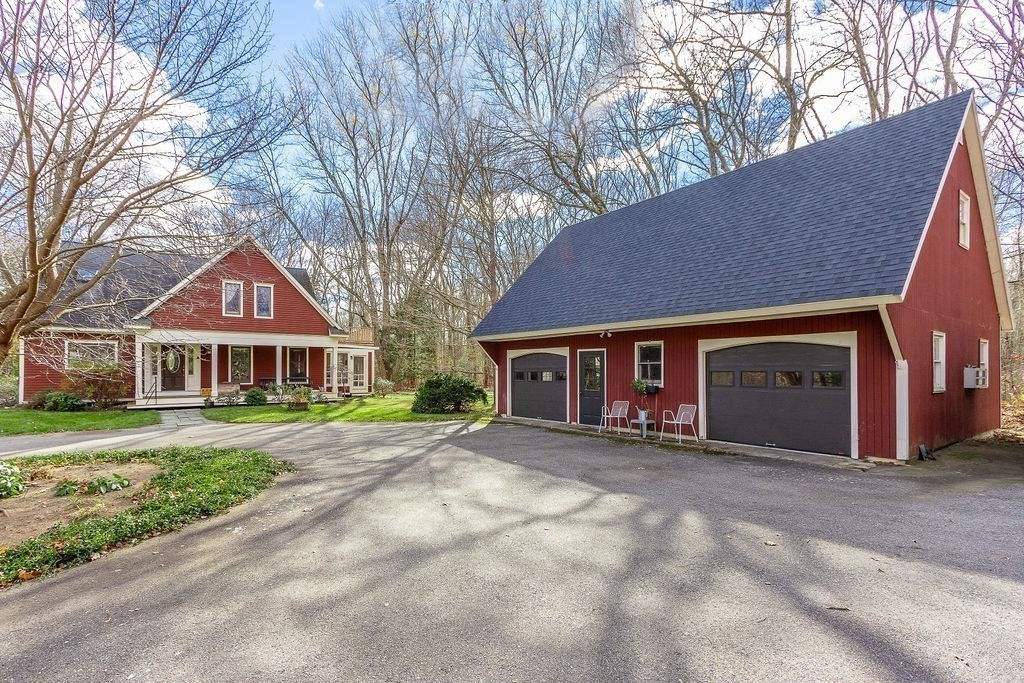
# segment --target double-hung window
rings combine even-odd
[[[274,289],[272,284],[255,283],[254,312],[255,317],[268,319],[273,318],[273,305]]]
[[[73,370],[98,370],[115,368],[117,364],[117,341],[65,340],[65,368]]]
[[[987,388],[989,385],[989,341],[986,339],[979,339],[979,367],[981,371],[978,384],[978,388]]]
[[[969,249],[970,245],[970,215],[971,203],[970,196],[960,191],[958,221],[958,238],[959,246],[965,249]]]
[[[946,336],[944,332],[933,331],[932,335],[933,369],[933,393],[940,393],[945,391],[946,387]]]
[[[647,383],[656,385],[663,386],[663,342],[658,341],[640,342],[636,344],[636,377]]]
[[[222,281],[222,315],[227,316],[238,317],[242,316],[243,297],[242,282],[227,280]]]

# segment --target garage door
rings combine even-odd
[[[707,353],[707,428],[710,439],[807,451],[850,455],[850,407],[851,403],[850,350],[844,347],[794,343],[763,343],[730,348]]]
[[[567,358],[561,355],[546,353],[535,353],[512,359],[511,363],[512,385],[512,416],[535,418],[565,422],[567,418]]]

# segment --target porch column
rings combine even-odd
[[[282,384],[282,346],[279,345],[275,347],[275,355],[276,369],[275,382],[278,386]]]
[[[135,342],[135,397],[137,400],[143,397],[145,392],[144,387],[144,371],[143,344],[140,338],[136,335]]]
[[[215,343],[211,345],[211,396],[215,398],[219,395],[218,392],[218,344]]]
[[[332,352],[331,375],[331,386],[335,395],[339,395],[338,378],[338,359],[339,347],[334,345]]]

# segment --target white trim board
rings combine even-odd
[[[627,331],[717,323],[716,324],[779,318],[802,317],[874,310],[881,304],[899,303],[903,299],[898,295],[882,295],[878,296],[764,308],[617,322],[581,326],[474,336],[469,338],[479,341],[513,341],[527,339],[563,336],[611,331]]]
[[[270,261],[285,278],[317,311],[331,326],[341,329],[340,325],[306,289],[302,287],[290,272],[267,250],[252,237],[246,236],[236,242],[208,261],[146,307],[143,311],[136,315],[133,319],[143,318],[168,300],[175,294],[194,282],[217,263],[246,243],[253,245],[258,251]]]
[[[323,347],[336,347],[347,349],[371,351],[377,348],[373,346],[355,345],[340,343],[337,338],[323,335],[288,334],[268,332],[245,332],[185,329],[152,329],[144,331],[139,331],[136,336],[146,341],[165,343],[194,343],[217,344],[249,344],[271,346],[281,345]]]
[[[850,348],[850,380],[851,392],[850,423],[851,429],[850,458],[859,460],[859,442],[857,340],[857,331],[842,332],[750,337],[741,337],[717,339],[700,339],[697,343],[698,371],[698,418],[700,439],[707,439],[706,355],[710,352],[734,347],[773,342],[785,342],[819,344]]]
[[[985,248],[1000,316],[1000,326],[1003,331],[1012,330],[1014,326],[997,229],[995,223],[995,208],[991,185],[988,178],[975,101],[973,95],[964,113],[956,140],[952,146],[930,210],[920,238],[899,299],[903,300],[906,296],[924,244],[933,222],[934,216],[960,142],[965,141],[971,166],[985,241]]]
[[[566,385],[565,424],[570,422],[570,390],[571,382],[569,376],[569,361],[570,351],[569,346],[563,347],[552,347],[528,349],[521,349],[507,350],[505,359],[506,371],[506,410],[505,416],[512,416],[512,394],[511,361],[516,358],[536,353],[544,353],[565,356],[566,360],[566,370],[567,376]]]

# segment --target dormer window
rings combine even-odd
[[[242,283],[238,281],[232,281],[226,280],[222,282],[222,315],[227,316],[240,317],[242,314]]]
[[[970,245],[970,210],[971,206],[970,196],[963,192],[960,192],[958,222],[958,231],[959,245],[965,249],[969,249]]]

